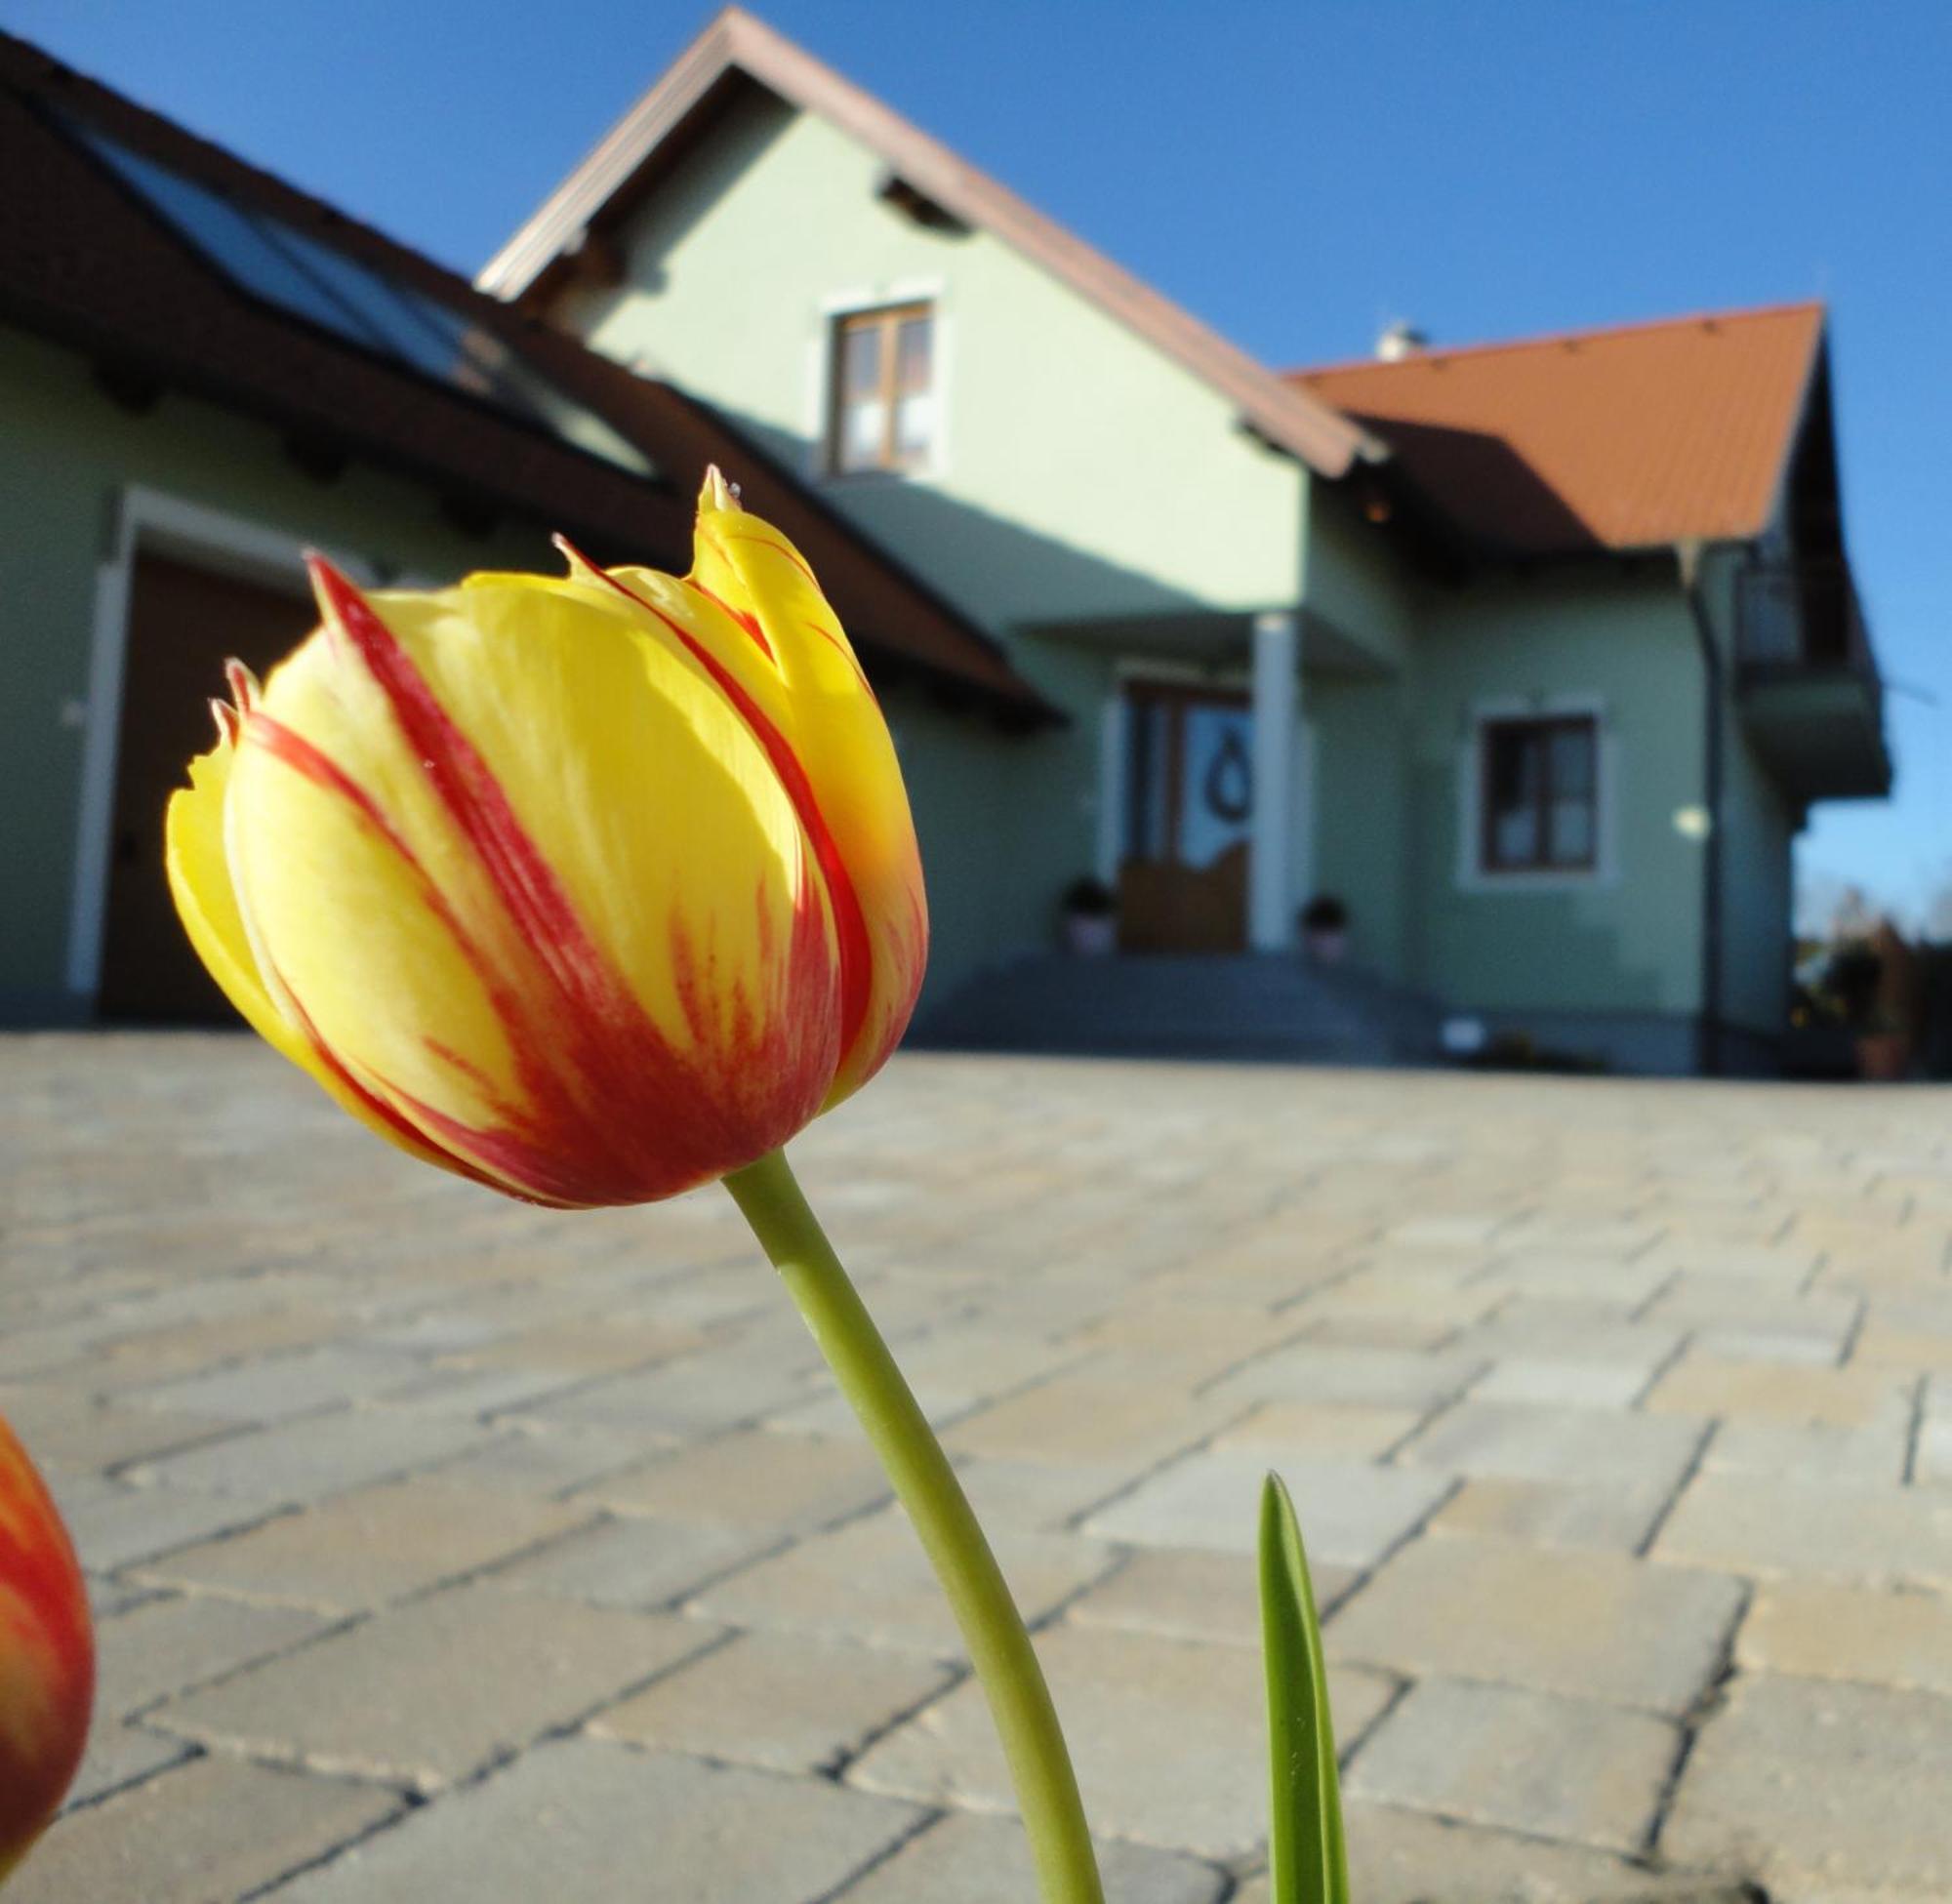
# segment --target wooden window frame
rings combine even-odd
[[[929,395],[936,398],[938,362],[937,309],[933,301],[924,299],[839,313],[833,319],[829,351],[829,400],[827,414],[826,474],[840,478],[911,473],[933,463],[939,429],[939,414],[932,427],[927,451],[914,461],[904,462],[897,452],[897,409],[898,333],[903,322],[924,317],[929,323]],[[882,407],[882,433],[877,458],[873,464],[850,467],[843,463],[844,427],[847,405],[845,359],[849,338],[867,331],[880,334],[878,397]]]
[[[1534,715],[1501,715],[1481,721],[1479,728],[1479,872],[1486,877],[1593,874],[1599,872],[1603,812],[1601,724],[1593,712],[1565,712]],[[1534,853],[1526,860],[1502,858],[1497,849],[1496,830],[1499,811],[1494,796],[1494,759],[1500,736],[1515,733],[1535,737],[1544,744],[1538,785],[1532,804],[1534,816]],[[1550,858],[1551,810],[1554,800],[1551,738],[1564,731],[1581,732],[1587,740],[1590,763],[1589,784],[1585,796],[1589,811],[1588,849],[1578,860]]]

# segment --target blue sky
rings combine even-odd
[[[761,0],[764,17],[1252,351],[1276,366],[1362,354],[1384,318],[1406,315],[1449,343],[1819,295],[1830,301],[1848,532],[1886,674],[1901,782],[1892,803],[1819,807],[1799,855],[1806,876],[1855,881],[1910,910],[1952,885],[1952,247],[1943,238],[1952,192],[1952,10],[1933,0],[997,0],[923,12],[910,0]],[[476,266],[701,26],[710,9],[606,0],[0,0],[0,24],[463,269]]]

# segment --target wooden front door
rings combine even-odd
[[[133,580],[126,648],[98,1014],[104,1019],[159,1024],[235,1022],[235,1014],[192,952],[171,902],[163,863],[164,813],[171,791],[187,784],[187,764],[216,740],[209,700],[225,694],[224,663],[234,656],[262,675],[315,625],[315,613],[300,578],[291,593],[278,592],[153,554],[138,554]]]
[[[1236,952],[1245,950],[1247,864],[1252,808],[1252,715],[1246,695],[1147,683],[1128,688],[1125,849],[1119,879],[1119,944],[1130,952]]]

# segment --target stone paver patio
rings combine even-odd
[[[803,1178],[956,1456],[1039,1639],[1119,1904],[1260,1901],[1264,1781],[1250,1551],[1258,1479],[1272,1465],[1294,1486],[1322,1591],[1361,1904],[1763,1899],[1794,1904],[1943,1904],[1952,1880],[1952,1094],[913,1057],[795,1147]],[[502,1201],[394,1156],[242,1036],[20,1037],[0,1044],[5,1254],[0,1278],[0,1401],[55,1479],[96,1587],[103,1661],[97,1734],[73,1805],[9,1892],[9,1904],[981,1904],[1033,1897],[997,1752],[928,1576],[800,1327],[720,1192],[640,1211],[560,1217]]]

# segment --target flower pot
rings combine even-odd
[[[1348,948],[1348,934],[1346,929],[1337,927],[1304,930],[1303,945],[1305,956],[1310,963],[1326,966],[1338,965],[1346,955]]]
[[[1089,913],[1073,911],[1063,916],[1063,936],[1065,949],[1072,956],[1100,957],[1111,954],[1117,948],[1118,926],[1116,915],[1108,913]]]

